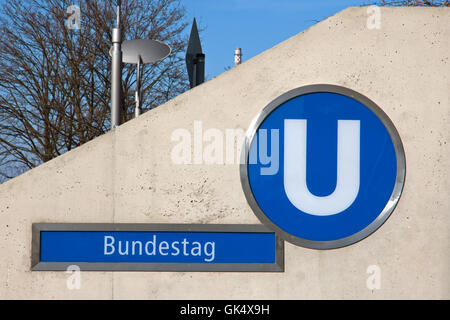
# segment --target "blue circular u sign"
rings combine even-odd
[[[313,85],[295,89],[284,94],[270,103],[253,122],[247,133],[244,150],[244,161],[241,165],[241,180],[246,197],[252,209],[261,221],[273,229],[285,240],[300,246],[319,249],[337,248],[354,243],[368,236],[384,223],[394,209],[402,192],[405,175],[405,156],[400,138],[393,124],[384,112],[372,101],[354,91],[334,85]]]

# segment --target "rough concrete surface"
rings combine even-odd
[[[367,29],[367,8],[351,7],[327,19],[257,56],[153,110],[86,144],[1,185],[0,196],[0,299],[392,299],[450,299],[450,79],[450,8],[382,8],[380,29]],[[176,143],[170,137],[176,129],[194,130],[194,120],[202,121],[203,131],[213,127],[222,130],[240,128],[246,131],[255,116],[273,99],[291,89],[305,85],[321,83],[341,85],[362,93],[379,105],[393,121],[402,139],[406,154],[407,171],[405,188],[397,208],[385,224],[368,238],[345,248],[323,251],[307,249],[286,243],[285,273],[81,272],[81,289],[69,290],[66,286],[67,274],[63,272],[31,272],[31,224],[37,222],[222,223],[259,223],[246,201],[240,184],[239,164],[173,164],[170,152]],[[381,269],[381,288],[372,290],[366,288],[367,268],[375,264]]]

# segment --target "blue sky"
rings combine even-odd
[[[234,65],[234,49],[239,47],[243,50],[243,62],[304,30],[322,20],[350,6],[358,6],[376,1],[374,0],[180,0],[186,9],[190,20],[195,16],[199,27],[204,29],[201,33],[202,48],[206,56],[206,78],[210,79],[224,72],[226,67]],[[185,30],[189,34],[191,25]]]

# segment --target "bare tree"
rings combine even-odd
[[[373,4],[381,6],[419,6],[438,7],[450,7],[450,1],[448,0],[442,1],[444,0],[390,0],[383,0],[373,3]]]
[[[110,125],[110,62],[111,32],[115,18],[116,1],[104,0],[87,0],[77,2],[80,9],[80,24],[75,27],[68,24],[74,13],[67,9],[73,4],[73,0],[5,0],[0,12],[0,178],[4,181],[76,147],[106,132]],[[186,26],[184,9],[177,0],[122,0],[122,20],[125,39],[148,38],[165,42],[171,46],[172,54],[165,60],[145,66],[142,82],[142,105],[144,110],[154,108],[188,89],[188,84],[184,69],[183,53],[186,43],[183,32]],[[123,123],[133,117],[134,112],[135,67],[125,64],[123,70]]]

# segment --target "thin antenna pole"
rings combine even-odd
[[[116,28],[120,28],[120,6],[121,5],[117,6],[116,11]]]
[[[113,48],[112,54],[111,75],[111,129],[115,128],[121,124],[121,111],[122,89],[122,52],[121,48],[122,38],[120,26],[120,4],[117,8],[117,13],[116,28],[113,28],[112,38]]]

